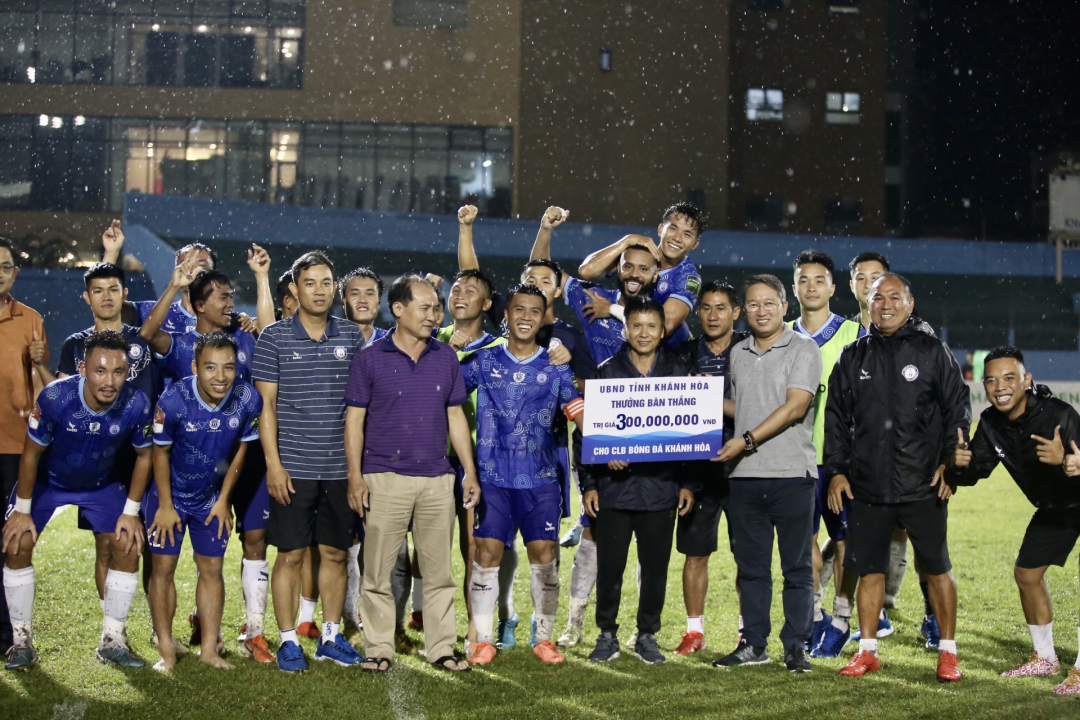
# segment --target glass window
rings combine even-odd
[[[824,211],[825,227],[825,232],[837,234],[849,234],[857,231],[861,218],[861,202],[854,200],[833,200],[826,203]]]
[[[783,221],[783,199],[778,197],[766,197],[756,196],[747,198],[745,202],[745,226],[747,230],[770,232],[775,232],[782,229]]]
[[[262,202],[267,200],[267,188],[269,162],[266,147],[266,133],[264,125],[259,122],[229,122],[226,143],[227,149],[227,173],[226,198]]]
[[[0,166],[0,208],[23,208],[28,206],[32,187],[31,172],[31,141],[32,133],[31,118],[27,116],[0,116],[0,151],[5,160]]]
[[[36,64],[36,83],[67,83],[73,81],[72,68],[74,53],[74,15],[47,12],[41,14],[38,32],[38,60]]]
[[[35,47],[36,15],[32,13],[12,12],[1,12],[0,17],[0,82],[13,83],[33,82],[36,78],[36,70],[32,59]]]
[[[778,89],[748,88],[746,98],[746,118],[751,121],[766,120],[783,120],[783,91]]]
[[[341,185],[342,207],[371,210],[375,208],[375,191],[376,169],[375,155],[376,131],[374,125],[346,125],[342,127],[341,142]]]
[[[342,199],[339,194],[340,185],[339,181],[341,152],[340,147],[340,126],[333,124],[311,124],[305,126],[303,136],[302,168],[301,173],[303,188],[301,204],[323,207],[337,207],[341,205]]]
[[[112,45],[113,31],[111,19],[106,15],[81,14],[76,17],[74,59],[72,66],[73,82],[100,84],[112,83],[113,51]]]
[[[826,92],[826,122],[832,124],[858,124],[860,120],[861,97],[859,93],[851,92]]]
[[[393,0],[393,23],[397,26],[436,29],[460,29],[468,26],[468,0]]]
[[[269,160],[269,180],[270,202],[288,204],[298,204],[303,190],[298,184],[298,168],[300,131],[298,126],[278,123],[268,124],[269,143],[267,149]]]

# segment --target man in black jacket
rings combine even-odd
[[[921,572],[925,572],[941,635],[937,676],[940,681],[960,680],[955,644],[956,593],[947,546],[947,501],[952,489],[942,479],[959,433],[964,434],[970,426],[970,399],[957,362],[945,343],[916,329],[910,319],[914,302],[908,281],[893,273],[884,273],[870,289],[871,332],[844,350],[831,376],[826,413],[825,471],[830,480],[829,506],[839,513],[845,495],[850,501],[847,551],[843,565],[860,576],[857,600],[861,631],[860,650],[841,674],[854,677],[881,669],[877,654],[877,620],[883,604],[885,573],[889,565],[891,531],[898,523],[907,529]]]
[[[1066,442],[1075,449],[1080,436],[1080,416],[1072,406],[1053,397],[1045,386],[1033,386],[1020,350],[1014,347],[998,347],[985,357],[983,385],[991,407],[984,411],[970,446],[958,435],[958,443],[950,461],[946,479],[952,485],[972,485],[991,474],[1000,461],[1021,490],[1037,509],[1027,528],[1013,571],[1035,651],[1027,662],[1003,674],[1007,677],[1050,676],[1061,670],[1053,642],[1053,609],[1044,576],[1049,564],[1063,567],[1080,534],[1080,481],[1075,478],[1074,460],[1080,460],[1080,453],[1065,457]],[[1067,679],[1054,690],[1055,694],[1080,694],[1080,656],[1076,666],[1071,668]]]
[[[640,574],[635,655],[650,665],[667,661],[659,650],[655,634],[660,628],[676,514],[685,515],[694,505],[694,489],[683,485],[686,473],[678,473],[682,463],[645,462],[630,464],[621,460],[613,460],[604,465],[584,465],[581,480],[584,510],[593,519],[592,528],[597,547],[597,590],[596,621],[601,632],[590,660],[598,663],[619,657],[618,618],[623,579],[632,535],[636,536]],[[626,342],[616,354],[598,367],[598,379],[689,376],[690,367],[682,357],[660,346],[666,332],[663,305],[650,298],[626,298]]]

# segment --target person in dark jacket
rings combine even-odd
[[[632,535],[636,536],[640,574],[635,655],[650,665],[667,661],[659,650],[655,634],[660,630],[676,514],[685,515],[694,505],[694,488],[687,484],[686,473],[680,473],[681,463],[645,462],[629,464],[621,460],[611,460],[605,465],[584,465],[581,480],[585,512],[593,519],[592,528],[597,547],[597,589],[596,622],[601,632],[589,659],[598,663],[619,657],[618,621],[623,579]],[[652,298],[628,298],[626,302],[626,341],[617,353],[598,367],[597,379],[688,376],[691,368],[683,357],[662,347],[665,322],[663,306]]]
[[[860,577],[857,600],[861,630],[860,651],[840,673],[852,677],[879,670],[876,632],[884,597],[885,574],[889,564],[891,533],[898,523],[906,528],[921,572],[925,572],[941,635],[937,678],[942,681],[960,680],[955,644],[956,593],[947,546],[947,501],[952,489],[942,478],[958,438],[968,431],[971,417],[969,392],[954,356],[945,343],[915,328],[911,315],[914,301],[908,280],[891,272],[883,274],[872,285],[869,298],[873,324],[870,334],[844,349],[830,378],[830,392],[826,408],[825,470],[830,482],[829,505],[838,513],[846,496],[850,501],[847,554],[843,565]]]
[[[1063,567],[1080,535],[1080,480],[1075,477],[1080,456],[1076,443],[1080,438],[1080,416],[1071,405],[1053,397],[1046,386],[1034,386],[1020,350],[1009,346],[994,349],[985,357],[983,383],[990,407],[984,411],[970,446],[960,434],[945,477],[951,485],[973,485],[990,475],[1000,462],[1036,509],[1026,531],[1015,563],[1014,574],[1035,652],[1026,663],[1004,673],[1004,677],[1055,676],[1060,668],[1053,641],[1053,608],[1044,576],[1049,564]],[[1080,656],[1064,682],[1054,689],[1054,694],[1080,694]],[[1066,456],[1066,447],[1072,446],[1075,454]]]

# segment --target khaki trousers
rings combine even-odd
[[[451,654],[457,638],[454,609],[455,584],[451,575],[452,536],[455,518],[454,475],[450,473],[434,477],[407,476],[394,473],[364,474],[370,493],[368,510],[365,515],[364,574],[359,608],[363,619],[364,653],[367,657],[394,658],[395,604],[391,588],[391,576],[411,520],[413,537],[423,580],[426,658],[431,662]]]

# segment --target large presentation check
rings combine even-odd
[[[583,431],[582,462],[589,464],[605,463],[614,459],[633,462],[705,459],[715,457],[723,443],[723,377],[659,377],[647,378],[585,381],[585,427]]]

